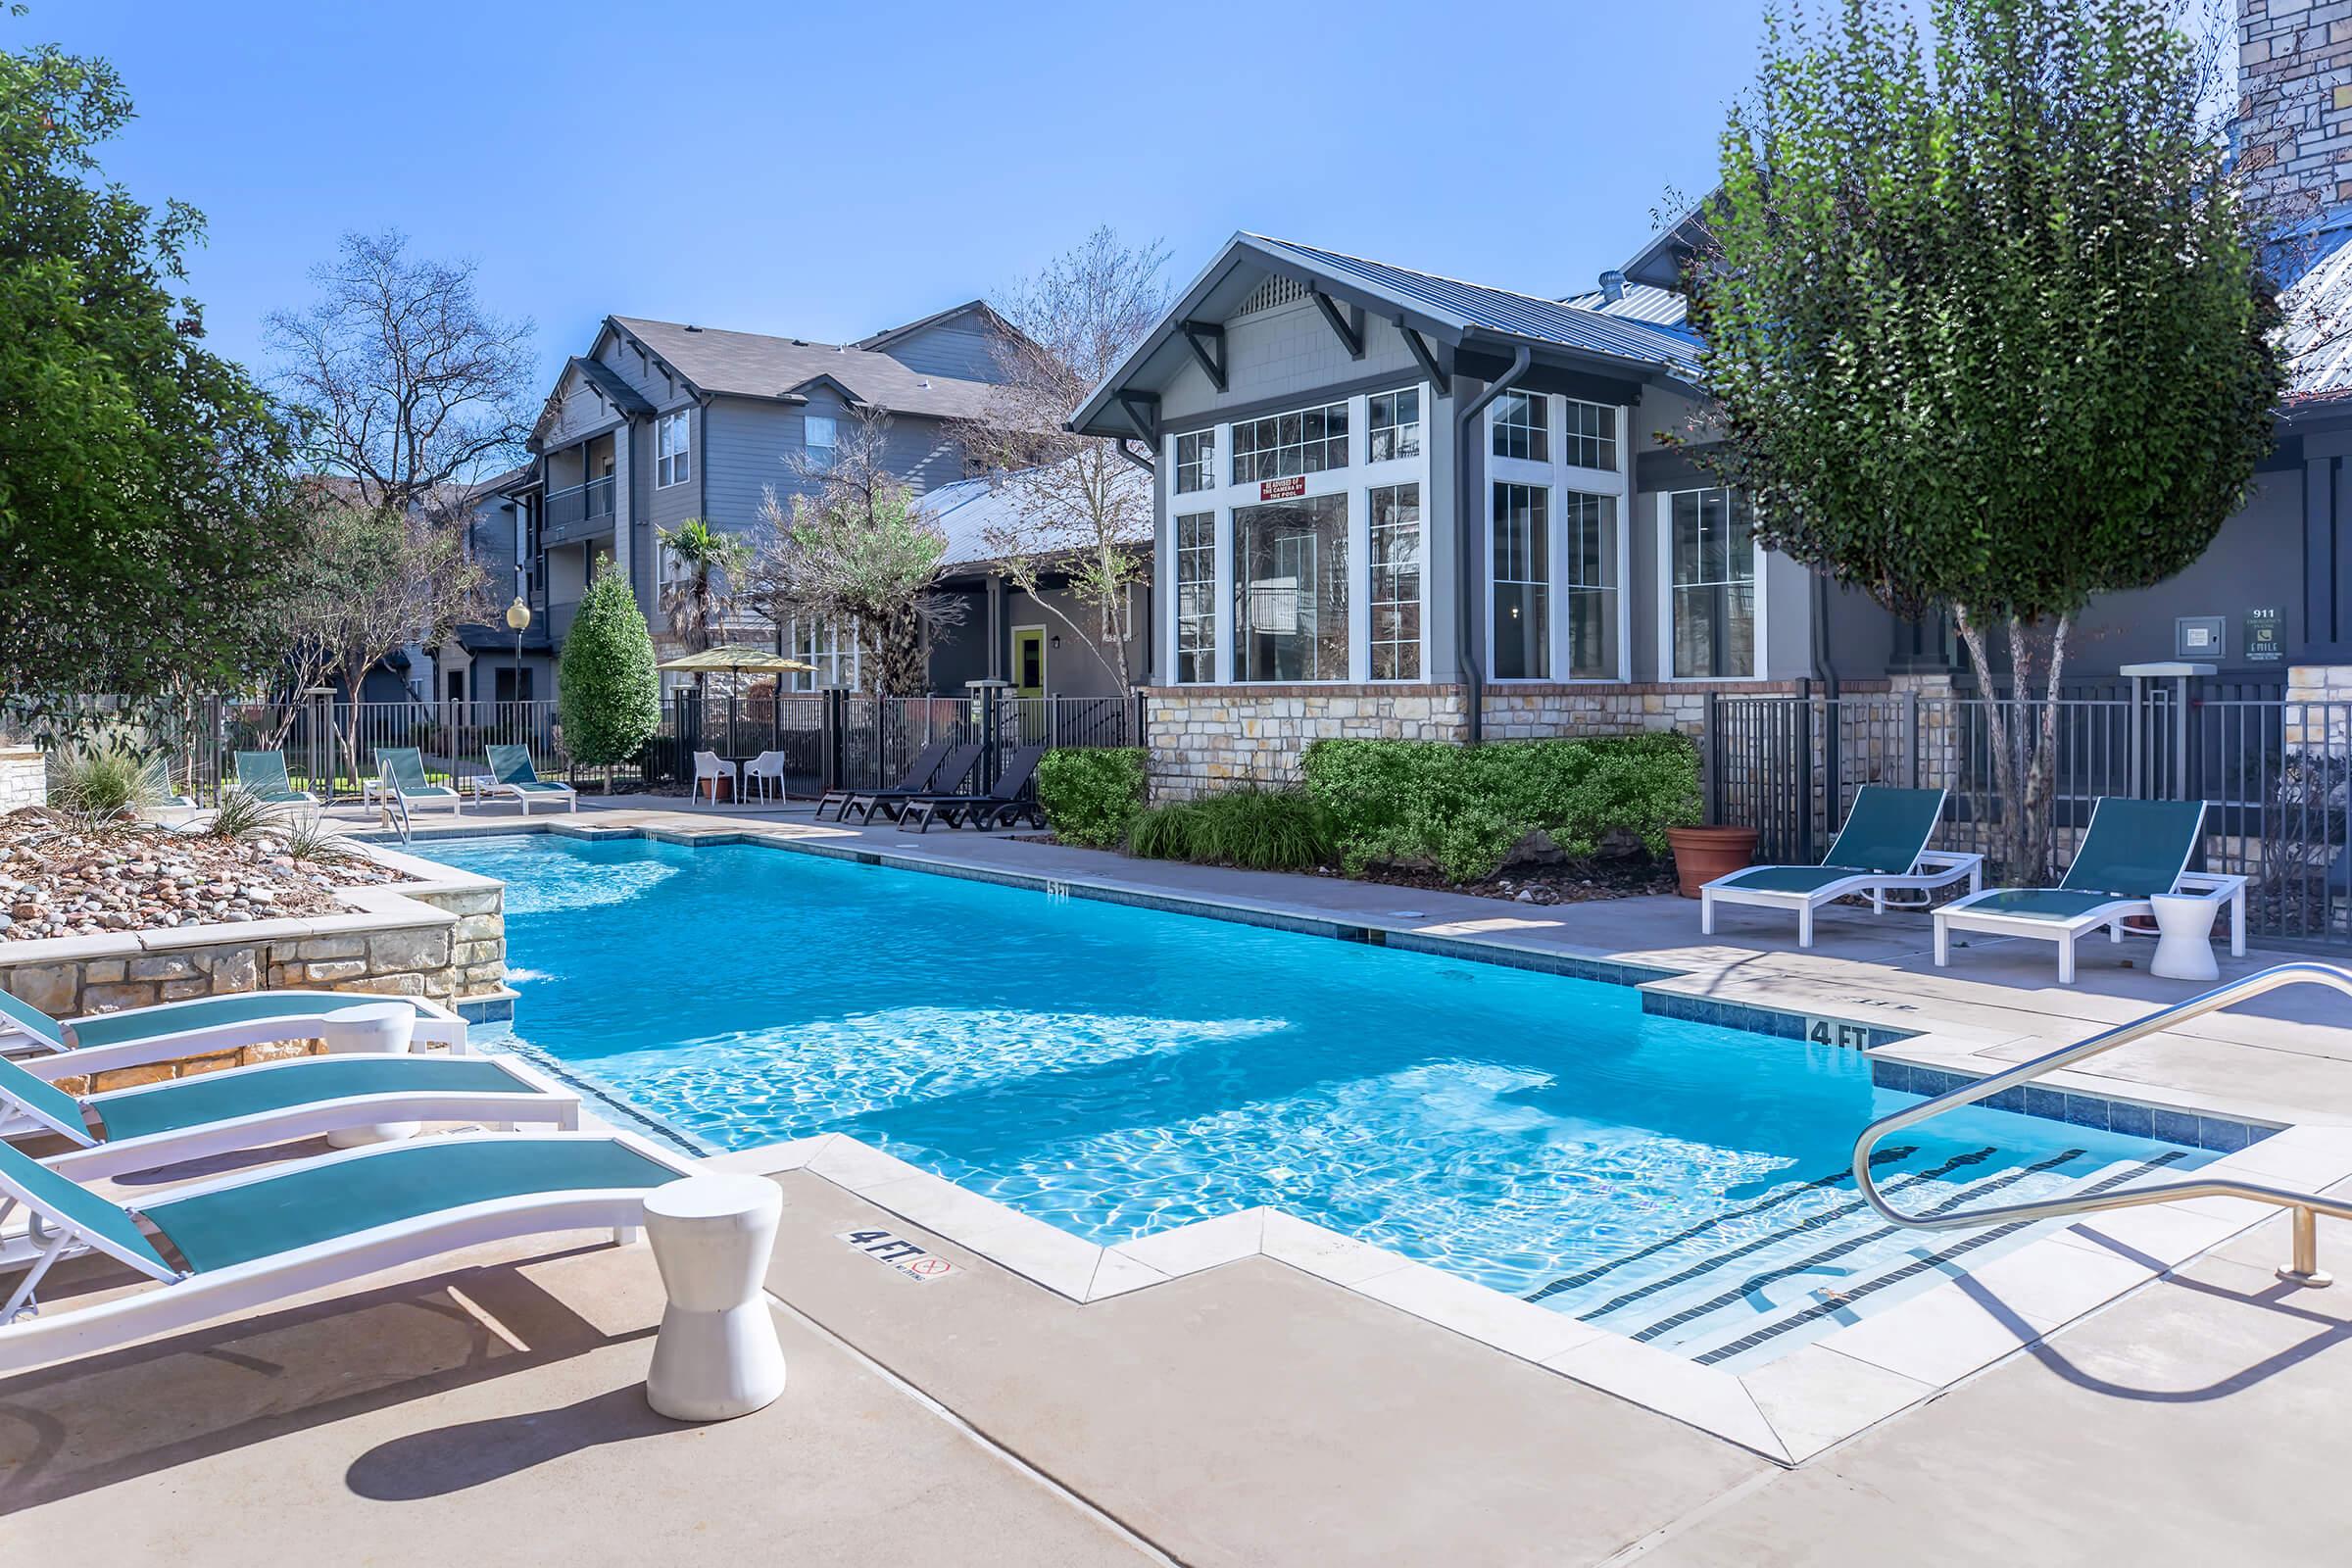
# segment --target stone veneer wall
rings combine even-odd
[[[43,755],[31,747],[0,747],[0,815],[25,807],[46,804],[46,769]]]
[[[1467,689],[1459,685],[1366,685],[1205,686],[1149,688],[1146,694],[1149,772],[1154,799],[1186,799],[1247,780],[1278,784],[1296,780],[1299,754],[1315,739],[1357,738],[1466,741],[1469,733]],[[1675,730],[1702,739],[1708,695],[1787,694],[1796,688],[1788,682],[1490,685],[1485,689],[1483,735],[1495,741]]]
[[[503,888],[415,889],[394,885],[388,890],[441,911],[437,917],[404,920],[397,914],[335,916],[312,922],[270,921],[241,936],[237,926],[187,927],[142,935],[170,941],[151,948],[136,934],[0,945],[0,989],[57,1017],[266,988],[318,989],[368,995],[416,996],[450,1004],[502,991],[504,978]],[[103,1091],[316,1052],[320,1041],[297,1041],[262,1045],[101,1073],[94,1084],[70,1077],[59,1082],[71,1093]],[[13,962],[10,946],[30,950]],[[279,928],[299,923],[316,929],[288,931]]]

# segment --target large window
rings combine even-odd
[[[855,625],[832,621],[794,620],[790,625],[791,657],[814,664],[814,672],[791,672],[792,689],[804,692],[836,687],[855,688],[858,679],[858,661]]]
[[[1211,429],[1178,436],[1176,446],[1176,473],[1175,488],[1178,493],[1189,493],[1206,490],[1215,487],[1215,431]]]
[[[686,483],[691,479],[690,431],[690,416],[688,410],[661,416],[656,424],[656,488],[662,488]]]
[[[1212,682],[1216,677],[1215,625],[1215,514],[1205,513],[1180,515],[1174,519],[1175,582],[1176,682],[1183,683]]]
[[[1405,484],[1369,490],[1368,582],[1370,677],[1375,680],[1415,680],[1420,678],[1420,620],[1422,535],[1419,484]]]
[[[1548,463],[1547,424],[1548,398],[1542,394],[1503,392],[1493,405],[1493,450],[1494,456],[1543,463]]]
[[[1367,462],[1377,463],[1418,456],[1421,448],[1420,391],[1417,387],[1370,396],[1367,404]]]
[[[1343,402],[1233,424],[1233,483],[1246,483],[1342,468],[1348,466],[1348,404]]]
[[[1668,497],[1668,532],[1670,555],[1672,671],[1676,678],[1748,676],[1757,673],[1755,555],[1751,517],[1744,496],[1719,488],[1677,492]]]
[[[1324,495],[1284,503],[1236,509],[1232,514],[1236,637],[1234,678],[1240,681],[1338,681],[1349,677],[1348,503],[1345,495]]]
[[[1616,410],[1612,407],[1565,399],[1561,432],[1562,461],[1570,466],[1614,471],[1618,466],[1616,434]]]
[[[1493,677],[1499,679],[1543,679],[1550,675],[1548,492],[1544,487],[1498,483],[1493,487]]]
[[[838,441],[838,424],[836,418],[830,416],[808,415],[804,417],[804,443],[808,464],[820,470],[832,465]]]
[[[1571,679],[1605,679],[1615,677],[1618,667],[1619,616],[1617,497],[1569,491],[1560,496],[1565,547],[1561,574],[1568,624],[1568,673]]]

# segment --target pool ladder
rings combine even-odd
[[[2352,1220],[2352,1201],[2230,1178],[2200,1178],[2123,1190],[1918,1216],[1901,1213],[1881,1193],[1870,1165],[1873,1149],[1887,1136],[1953,1108],[1982,1100],[2256,996],[2294,985],[2318,984],[2352,997],[2352,970],[2301,960],[2279,965],[2221,985],[2187,1000],[1874,1121],[1862,1131],[1854,1146],[1854,1176],[1861,1196],[1890,1223],[1911,1230],[1938,1230],[2034,1221],[2181,1200],[2214,1197],[2242,1198],[2287,1209],[2293,1213],[2292,1258],[2276,1271],[2280,1279],[2314,1289],[2330,1284],[2330,1276],[2318,1267],[2317,1214]]]

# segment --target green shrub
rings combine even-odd
[[[1038,803],[1054,834],[1063,842],[1095,848],[1112,848],[1122,843],[1132,822],[1143,811],[1146,780],[1144,752],[1139,749],[1054,750],[1042,757],[1035,775]]]
[[[1570,858],[1589,858],[1612,833],[1630,832],[1657,857],[1666,854],[1665,829],[1697,821],[1701,811],[1696,747],[1679,734],[1513,742],[1470,748],[1444,741],[1323,740],[1308,747],[1302,764],[1306,792],[1330,816],[1343,868],[1354,876],[1375,861],[1430,864],[1455,882],[1481,881],[1496,872],[1515,843],[1539,828]]]
[[[1329,814],[1301,790],[1268,790],[1248,784],[1232,790],[1143,811],[1129,831],[1129,850],[1134,856],[1268,870],[1304,870],[1330,863],[1336,853]]]
[[[633,760],[661,728],[660,681],[647,622],[624,576],[602,562],[602,569],[587,590],[564,642],[560,664],[558,710],[565,753],[576,764],[606,767]]]

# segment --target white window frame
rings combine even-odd
[[[832,455],[838,451],[839,439],[839,417],[833,415],[805,413],[803,416],[803,433],[804,455],[812,466],[828,466],[833,460]],[[831,439],[821,448],[809,440],[809,425],[820,420],[829,430]],[[827,454],[821,464],[814,454],[820,451]]]
[[[1298,476],[1300,500],[1338,494],[1347,498],[1348,540],[1348,667],[1346,674],[1321,681],[1237,682],[1235,678],[1233,514],[1237,509],[1262,505],[1261,481],[1232,482],[1232,420],[1213,425],[1219,462],[1212,488],[1177,494],[1174,489],[1177,432],[1162,435],[1163,473],[1168,473],[1162,557],[1172,588],[1176,515],[1206,512],[1214,515],[1213,676],[1192,686],[1220,685],[1277,686],[1376,684],[1405,689],[1431,680],[1430,612],[1433,511],[1430,427],[1435,406],[1431,384],[1403,378],[1373,392],[1418,391],[1424,436],[1414,456],[1367,463],[1369,392],[1341,397],[1307,395],[1275,415],[1346,404],[1348,421],[1347,466]],[[1423,555],[1420,575],[1418,675],[1411,679],[1373,681],[1370,675],[1370,490],[1407,483],[1421,486]],[[1172,607],[1159,629],[1158,666],[1173,683],[1176,666],[1176,628]]]
[[[1494,484],[1505,483],[1546,489],[1546,531],[1549,675],[1539,677],[1489,678],[1496,686],[1608,686],[1628,683],[1632,672],[1631,587],[1632,442],[1627,438],[1631,409],[1623,405],[1599,405],[1615,409],[1617,466],[1603,470],[1565,462],[1564,403],[1590,401],[1555,394],[1528,394],[1545,397],[1547,462],[1494,456],[1497,400],[1481,416],[1485,480],[1478,515],[1458,522],[1481,529],[1486,670],[1494,669],[1494,569],[1493,497]],[[1615,670],[1603,675],[1570,675],[1573,645],[1569,614],[1570,597],[1564,576],[1568,558],[1565,491],[1614,498],[1616,525],[1614,590],[1617,612]]]
[[[822,656],[840,672],[846,656],[847,678],[841,689],[855,691],[862,688],[861,642],[853,623],[793,617],[786,624],[787,657],[817,662],[816,648],[823,648]],[[817,670],[789,672],[790,692],[805,693],[835,689],[831,686],[817,684],[822,665]],[[825,634],[809,642],[810,654],[803,655],[802,628]]]
[[[1748,674],[1680,676],[1674,671],[1673,572],[1672,504],[1676,496],[1729,488],[1721,485],[1687,485],[1657,493],[1655,503],[1657,593],[1657,679],[1663,683],[1724,685],[1760,682],[1769,678],[1767,553],[1759,541],[1751,540],[1755,605],[1753,638],[1755,664]]]
[[[656,421],[656,457],[654,485],[656,489],[666,489],[692,482],[693,474],[691,407],[659,416]],[[675,446],[663,450],[674,428]]]

